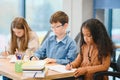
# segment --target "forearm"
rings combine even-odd
[[[93,66],[89,66],[85,69],[87,69],[87,72],[92,73],[99,72],[100,71],[104,71],[108,70],[108,69],[110,65],[111,60],[110,62],[110,56],[107,56],[106,58],[102,60],[102,64]]]

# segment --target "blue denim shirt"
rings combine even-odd
[[[35,52],[34,56],[36,56],[41,59],[47,58],[51,58],[56,59],[56,62],[60,64],[64,64],[64,65],[70,62],[71,62],[76,58],[77,54],[77,49],[76,42],[71,38],[67,35],[66,35],[62,41],[58,42],[56,40],[56,36],[54,35],[52,36],[47,39],[46,38],[46,42],[45,40],[44,42],[40,48]]]

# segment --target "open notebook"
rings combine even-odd
[[[77,69],[66,70],[65,68],[65,65],[56,65],[52,66],[47,66],[49,70],[50,69],[58,72],[64,73],[68,73],[73,72]]]

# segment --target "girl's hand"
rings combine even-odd
[[[71,64],[67,64],[66,66],[66,70],[71,70],[72,69],[72,65]]]
[[[78,77],[82,75],[85,75],[87,72],[88,71],[84,68],[78,68],[74,73],[74,77]]]
[[[9,54],[9,52],[5,51],[6,52],[2,52],[1,55],[4,56],[8,56]]]
[[[51,58],[48,58],[44,59],[47,63],[56,63],[56,60]]]

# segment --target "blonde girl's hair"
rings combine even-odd
[[[28,47],[29,37],[30,37],[29,33],[31,30],[25,19],[22,17],[17,17],[12,21],[11,26],[11,42],[10,49],[11,53],[10,51],[11,54],[15,54],[16,48],[20,51],[25,51]],[[19,29],[23,29],[24,31],[24,35],[23,36],[19,38],[20,42],[20,48],[18,48],[17,40],[18,38],[13,31],[14,28]]]

